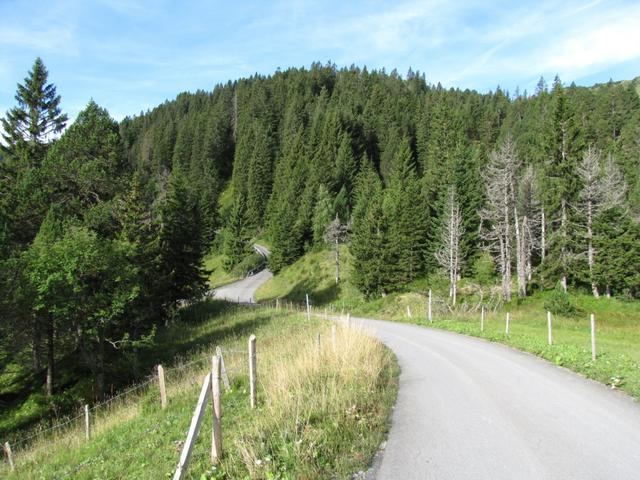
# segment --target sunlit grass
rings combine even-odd
[[[335,349],[330,324],[315,318],[308,322],[305,316],[263,309],[240,309],[194,324],[177,324],[172,329],[177,351],[206,339],[209,347],[196,349],[166,371],[169,405],[165,411],[160,408],[156,381],[95,411],[92,440],[85,442],[82,419],[62,430],[33,443],[29,449],[16,452],[17,472],[7,478],[166,478],[171,476],[177,462],[204,375],[208,372],[210,356],[216,345],[221,345],[233,389],[223,394],[223,459],[214,469],[210,463],[211,414],[206,414],[187,478],[258,478],[348,478],[350,474],[365,468],[386,433],[389,412],[396,395],[395,376],[397,372],[393,355],[377,341],[362,331],[337,326]],[[259,408],[249,409],[247,370],[247,339],[250,332],[258,337],[258,389]],[[159,339],[160,346],[169,344],[171,331]],[[321,347],[315,342],[318,332],[321,336]]]

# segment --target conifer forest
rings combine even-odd
[[[459,280],[488,272],[505,303],[544,290],[581,290],[591,295],[636,299],[640,294],[640,82],[633,80],[580,87],[541,77],[535,91],[476,91],[445,88],[423,74],[321,64],[235,80],[193,93],[184,93],[150,110],[115,121],[105,108],[88,99],[78,118],[67,118],[64,95],[55,87],[55,74],[38,58],[17,88],[14,107],[3,114],[0,162],[0,359],[20,379],[19,388],[1,392],[0,406],[12,406],[30,392],[43,392],[39,401],[51,415],[78,402],[66,389],[90,372],[93,383],[85,389],[96,399],[136,378],[136,356],[154,342],[156,331],[174,320],[181,306],[203,297],[208,289],[202,258],[213,249],[225,253],[229,270],[249,261],[255,238],[267,239],[271,252],[267,266],[276,274],[311,250],[345,244],[352,257],[352,281],[366,300],[407,289],[414,280],[436,275],[446,279],[455,306]],[[29,418],[3,427],[7,432],[34,420]]]

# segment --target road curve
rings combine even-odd
[[[367,477],[379,480],[431,479],[514,480],[635,480],[640,478],[640,406],[628,396],[535,357],[499,344],[440,330],[395,322],[352,318],[370,330],[396,354],[401,368],[398,398],[393,412],[388,441]],[[256,289],[272,276],[267,270],[219,289],[214,296],[232,301],[251,302]]]
[[[530,355],[479,339],[414,325],[364,319],[353,319],[373,331],[397,356],[401,368],[398,399],[393,412],[389,438],[369,477],[380,480],[403,479],[507,479],[511,480],[544,479],[616,480],[640,478],[640,406],[628,396]]]
[[[254,294],[260,286],[273,276],[271,272],[265,269],[253,275],[247,277],[239,281],[214,289],[213,296],[216,299],[226,300],[231,302],[248,303],[255,303]]]

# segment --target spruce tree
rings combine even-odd
[[[167,310],[174,307],[179,300],[191,300],[199,297],[204,291],[205,281],[201,267],[203,252],[201,240],[201,221],[197,201],[189,188],[185,177],[180,168],[175,168],[171,173],[169,180],[166,198],[161,208],[161,228],[159,234],[159,242],[161,273],[164,295],[163,294],[164,306]]]
[[[18,106],[10,109],[2,120],[3,139],[6,145],[0,145],[4,154],[30,166],[37,166],[42,160],[52,136],[61,132],[65,127],[67,120],[67,116],[61,112],[60,105],[61,99],[52,83],[48,83],[48,72],[42,60],[38,57],[23,84],[18,84],[17,92],[15,96]],[[15,157],[21,157],[20,161]]]
[[[389,228],[389,252],[394,260],[393,265],[396,271],[395,279],[398,285],[406,284],[422,274],[424,270],[426,231],[426,223],[427,217],[420,189],[420,184],[417,176],[415,162],[409,145],[409,141],[406,137],[401,142],[394,158],[394,164],[389,186],[385,192],[384,208],[390,223]]]

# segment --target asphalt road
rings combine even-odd
[[[254,303],[255,301],[254,295],[257,289],[273,275],[269,270],[263,270],[242,280],[215,289],[212,296],[217,299],[221,299],[233,302],[248,303]]]
[[[396,353],[401,369],[398,400],[394,410],[388,441],[370,476],[377,479],[506,479],[513,480],[536,479],[600,479],[605,480],[640,479],[640,406],[628,396],[537,358],[497,344],[448,332],[400,323],[359,319],[366,328],[371,328],[380,339]]]
[[[398,399],[393,412],[388,441],[366,477],[382,480],[428,479],[591,480],[640,480],[640,406],[628,396],[530,355],[479,339],[440,330],[393,322],[353,318],[368,329],[396,353],[401,368]],[[235,301],[252,301],[255,290],[272,275],[264,271],[251,277],[219,289],[215,296]]]

